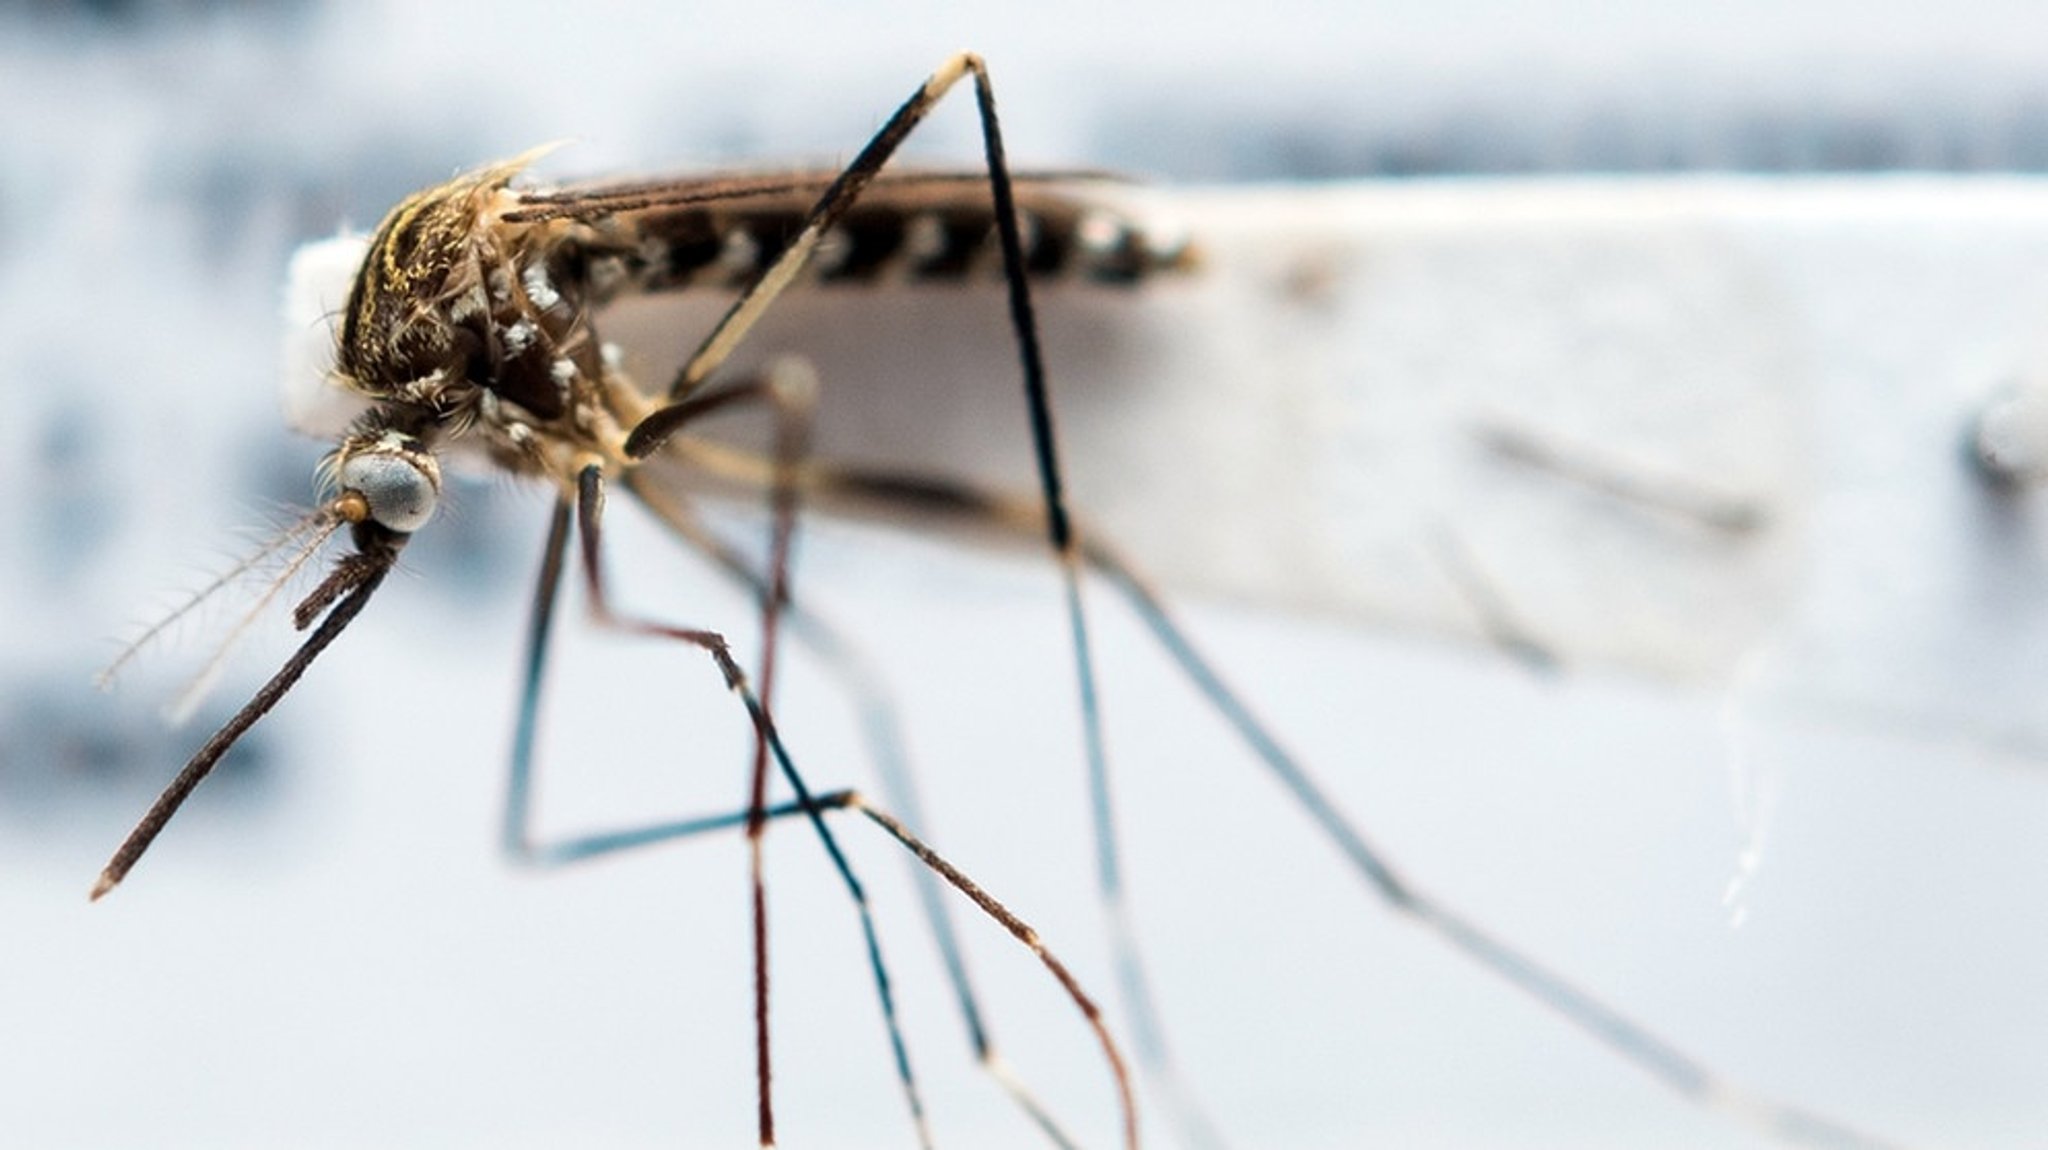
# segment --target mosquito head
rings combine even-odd
[[[435,511],[441,487],[441,474],[437,459],[418,438],[395,431],[386,431],[371,439],[345,441],[332,460],[332,472],[338,492],[329,505],[336,516],[353,524],[369,521],[400,535],[412,534],[429,521]]]

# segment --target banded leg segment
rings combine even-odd
[[[1004,161],[987,66],[978,56],[964,52],[946,60],[890,117],[819,198],[799,232],[739,296],[711,332],[678,371],[669,388],[667,405],[649,414],[634,427],[624,447],[633,459],[648,458],[691,417],[687,403],[742,343],[783,292],[799,277],[828,231],[848,212],[904,141],[963,76],[974,75],[1006,274],[1022,277],[1024,267],[1010,178]]]

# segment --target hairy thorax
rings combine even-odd
[[[399,432],[431,445],[438,439],[475,436],[498,462],[516,471],[564,474],[578,464],[568,455],[616,459],[621,421],[609,405],[607,371],[578,277],[564,278],[558,265],[587,226],[574,221],[508,222],[502,217],[519,203],[507,184],[526,164],[523,158],[467,175],[414,195],[396,207],[380,225],[352,288],[342,327],[336,364],[341,383],[376,403],[355,431],[363,436]]]

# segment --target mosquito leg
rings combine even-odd
[[[1126,1146],[1136,1148],[1136,1109],[1124,1063],[1094,1004],[1029,928],[894,820],[846,791],[815,798],[798,773],[768,713],[755,696],[721,638],[713,633],[624,618],[613,612],[604,594],[597,542],[601,517],[601,480],[595,466],[580,474],[574,511],[566,494],[558,503],[545,549],[531,626],[506,821],[506,847],[516,860],[549,867],[709,832],[745,828],[757,821],[803,814],[813,826],[855,903],[899,1073],[922,1135],[922,1113],[894,1009],[893,998],[867,896],[822,817],[827,810],[857,807],[1033,951],[1062,984],[1094,1031],[1112,1070],[1122,1112]],[[597,618],[610,626],[690,643],[710,653],[731,690],[740,695],[759,736],[798,798],[792,804],[679,820],[550,843],[535,842],[531,835],[531,777],[547,642],[566,554],[572,513],[580,519],[586,573]],[[738,569],[765,592],[766,585],[740,562]]]
[[[1095,677],[1079,577],[1080,559],[1068,520],[1037,327],[1027,282],[1023,246],[990,78],[984,62],[969,53],[948,59],[891,117],[821,197],[800,233],[734,304],[678,374],[670,389],[671,406],[654,412],[635,427],[626,444],[628,455],[641,459],[652,453],[689,418],[683,410],[689,397],[722,364],[780,292],[797,276],[827,230],[846,212],[908,134],[961,77],[973,75],[987,170],[1007,286],[1009,309],[1021,365],[1044,504],[1047,536],[1062,565],[1085,732],[1098,852],[1098,872],[1118,957],[1119,978],[1142,1062],[1171,1103],[1188,1140],[1204,1145],[1221,1144],[1211,1122],[1200,1112],[1172,1069],[1124,901]]]
[[[1074,640],[1096,815],[1101,881],[1121,956],[1118,966],[1144,1062],[1174,1100],[1183,1126],[1198,1143],[1217,1144],[1213,1129],[1174,1082],[1123,908],[1089,640],[1080,594],[1079,565],[1068,524],[1052,435],[1050,407],[1028,287],[1021,235],[988,71],[980,57],[964,52],[948,59],[896,110],[822,195],[796,236],[740,296],[678,372],[668,392],[668,405],[649,413],[634,426],[624,445],[630,459],[646,459],[693,417],[689,403],[809,261],[826,232],[848,211],[903,141],[958,81],[972,73],[991,193],[1043,489],[1049,537],[1066,573],[1068,615]]]
[[[1117,587],[1169,656],[1325,834],[1391,907],[1408,914],[1471,958],[1565,1016],[1572,1023],[1702,1108],[1724,1112],[1787,1142],[1817,1146],[1878,1148],[1892,1144],[1817,1113],[1763,1096],[1734,1083],[1576,985],[1502,941],[1404,879],[1380,850],[1372,846],[1195,645],[1150,587],[1126,561],[1105,546],[1088,546],[1087,561]]]
[[[602,480],[600,467],[593,462],[578,475],[577,512],[582,565],[592,615],[600,624],[626,631],[675,640],[697,647],[709,654],[729,689],[740,696],[759,738],[768,745],[782,773],[810,817],[815,832],[855,904],[900,1083],[922,1146],[932,1146],[927,1119],[898,1017],[893,990],[867,894],[834,835],[813,803],[810,790],[783,749],[768,711],[751,688],[723,636],[707,630],[680,627],[622,616],[614,610],[605,592],[601,561]]]
[[[625,447],[630,456],[640,460],[650,455],[691,416],[681,408],[740,345],[755,324],[805,268],[827,231],[849,210],[910,133],[961,78],[973,73],[991,164],[1002,164],[1000,137],[995,130],[993,96],[984,62],[969,52],[949,57],[889,118],[819,198],[799,232],[743,292],[676,375],[668,391],[669,405],[648,415],[634,427]],[[1007,169],[999,181],[990,173],[1007,262],[1021,267],[1021,243],[1018,239]]]
[[[566,493],[554,507],[530,615],[501,834],[501,848],[509,857],[524,864],[550,867],[684,835],[676,823],[543,843],[535,840],[532,828],[534,762],[546,662],[576,504]],[[691,415],[700,416],[725,407],[764,399],[767,391],[764,381],[752,380],[691,400]],[[626,473],[629,486],[650,487],[636,472]],[[766,580],[755,578],[757,591],[765,595]],[[731,551],[723,561],[744,563]]]
[[[1139,1147],[1136,1108],[1128,1069],[1098,1006],[1063,962],[1046,946],[1036,930],[921,839],[910,828],[851,789],[812,795],[807,793],[797,801],[650,827],[631,842],[621,841],[621,847],[715,831],[743,829],[757,820],[771,821],[800,815],[815,822],[826,813],[844,810],[856,811],[887,833],[927,869],[964,896],[1039,959],[1079,1009],[1109,1064],[1119,1099],[1123,1145],[1129,1150]]]
[[[1097,840],[1098,883],[1106,905],[1119,981],[1141,1065],[1169,1103],[1185,1140],[1215,1146],[1222,1140],[1173,1065],[1124,899],[1115,826],[1111,808],[1105,753],[1085,620],[1081,613],[1079,568],[1090,555],[1067,525],[1060,554],[1068,594],[1066,604],[1076,653]],[[966,518],[1020,532],[1043,532],[1049,519],[1043,491],[1035,498],[995,495],[943,480],[836,468],[819,463],[807,471],[807,486],[822,496],[883,504],[926,517]]]
[[[687,402],[739,344],[772,303],[802,270],[827,230],[851,207],[903,140],[958,81],[972,73],[1013,329],[1021,366],[1044,505],[1047,537],[1061,564],[1083,718],[1097,848],[1098,881],[1109,918],[1121,987],[1142,1063],[1168,1099],[1187,1138],[1198,1145],[1220,1146],[1220,1137],[1172,1068],[1124,899],[1097,688],[1080,583],[1080,559],[1068,519],[1041,350],[1027,280],[1023,246],[988,68],[979,57],[964,53],[948,59],[890,118],[823,194],[798,234],[736,301],[678,373],[669,391],[670,404],[641,419],[628,437],[625,451],[636,460],[652,454],[689,419]]]
[[[1786,1142],[1831,1147],[1884,1147],[1889,1143],[1816,1113],[1763,1096],[1730,1081],[1644,1027],[1486,931],[1410,882],[1376,846],[1372,845],[1197,646],[1144,578],[1097,535],[1076,535],[1077,559],[1116,588],[1170,659],[1384,902],[1544,1004],[1697,1106],[1726,1113]],[[814,499],[884,505],[920,519],[966,521],[1023,535],[1043,530],[1044,514],[1037,498],[989,490],[943,478],[819,465],[809,475]]]
[[[531,608],[501,834],[501,848],[510,858],[529,865],[554,866],[636,845],[634,839],[640,830],[544,844],[535,841],[532,832],[532,778],[542,690],[560,583],[564,570],[575,502],[567,495],[556,501]],[[764,399],[766,386],[756,379],[695,398],[687,405],[690,418],[697,418],[723,408]],[[629,485],[639,480],[636,473],[627,472]],[[661,841],[675,834],[657,834],[651,841]]]
[[[513,858],[526,863],[552,867],[615,852],[742,825],[754,836],[765,815],[752,804],[740,816],[724,815],[675,821],[545,843],[536,842],[532,833],[532,776],[546,657],[568,546],[572,514],[581,519],[584,565],[594,614],[606,624],[687,642],[710,652],[729,688],[741,693],[762,743],[775,741],[766,711],[753,696],[723,640],[716,633],[632,622],[616,617],[604,596],[599,545],[602,494],[599,469],[594,465],[582,471],[574,503],[567,494],[557,501],[547,538],[530,622],[508,785],[502,845]],[[828,852],[854,900],[860,918],[899,1077],[923,1146],[932,1144],[896,1016],[893,997],[866,895],[829,831],[808,803],[808,792],[790,766],[787,772]],[[772,1144],[772,1112],[765,1088],[760,1102],[763,1145]]]
[[[780,613],[787,632],[824,663],[851,700],[886,801],[909,829],[928,826],[898,716],[898,707],[886,689],[885,677],[858,645],[795,597],[784,597]],[[911,867],[922,911],[933,934],[976,1059],[1055,1146],[1070,1149],[1079,1145],[1008,1063],[996,1045],[970,977],[965,951],[938,873],[912,859]],[[687,505],[669,489],[650,481],[644,471],[629,471],[624,478],[629,489],[686,544],[707,557],[728,576],[765,598],[771,582],[748,558],[701,523]]]
[[[532,778],[539,713],[549,647],[569,537],[573,505],[565,495],[555,501],[529,621],[501,830],[501,849],[513,860],[534,865],[553,866],[632,845],[628,843],[590,848],[583,841],[553,844],[538,844],[532,834]]]
[[[761,640],[758,695],[765,713],[772,704],[782,608],[790,593],[791,553],[798,509],[797,470],[806,455],[817,396],[817,378],[807,363],[786,357],[770,365],[763,383],[775,415],[775,469],[770,495],[771,518],[768,589],[760,598]],[[759,1136],[762,1146],[774,1145],[767,902],[763,855],[766,815],[769,751],[765,725],[757,730],[750,774],[747,827],[754,962],[754,989]],[[921,1120],[920,1135],[930,1141]]]
[[[1144,967],[1124,891],[1099,695],[1081,585],[1081,552],[1069,518],[1048,386],[1008,167],[990,77],[978,57],[965,58],[973,73],[986,163],[1001,249],[1009,310],[1029,416],[1047,539],[1060,565],[1082,718],[1097,850],[1098,885],[1107,914],[1122,996],[1141,1063],[1167,1100],[1185,1139],[1200,1146],[1222,1146],[1221,1135],[1185,1084],[1170,1055]]]
[[[921,841],[904,824],[880,810],[863,802],[856,804],[861,813],[880,826],[930,869],[966,896],[1036,955],[1081,1009],[1110,1064],[1124,1118],[1124,1144],[1132,1150],[1138,1146],[1137,1116],[1129,1075],[1099,1008],[1086,994],[1066,967],[1045,948],[1036,931],[1015,917],[1005,907]],[[1031,1105],[1032,1113],[1049,1132],[1041,1111]]]

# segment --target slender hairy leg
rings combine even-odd
[[[888,808],[897,813],[906,828],[919,832],[927,825],[915,775],[903,736],[898,706],[888,692],[880,666],[824,617],[808,609],[792,594],[781,599],[780,614],[784,630],[821,661],[853,706]],[[978,1062],[1017,1103],[1055,1146],[1070,1150],[1080,1145],[1007,1062],[998,1048],[969,973],[965,953],[939,873],[913,859],[909,860],[923,913],[934,936],[971,1047]],[[678,493],[651,480],[643,470],[626,474],[624,483],[683,543],[703,555],[729,577],[761,597],[769,595],[770,580],[752,561],[702,523]]]
[[[646,457],[689,419],[689,399],[738,344],[779,292],[794,280],[822,236],[932,105],[967,72],[974,74],[988,170],[1040,482],[1036,508],[960,486],[890,475],[838,474],[842,491],[915,507],[1032,526],[1043,532],[1061,563],[1083,720],[1097,838],[1097,868],[1117,952],[1120,977],[1141,1057],[1151,1071],[1166,1072],[1165,1055],[1125,906],[1090,641],[1080,584],[1082,567],[1095,568],[1118,587],[1184,674],[1216,705],[1265,764],[1380,895],[1486,966],[1526,989],[1676,1089],[1702,1103],[1738,1113],[1784,1136],[1821,1143],[1871,1145],[1876,1142],[1822,1118],[1753,1096],[1729,1085],[1655,1036],[1486,934],[1401,878],[1334,807],[1289,754],[1202,657],[1141,580],[1099,541],[1081,542],[1066,507],[1050,404],[999,127],[986,70],[972,55],[952,58],[896,112],[821,199],[801,233],[740,299],[674,379],[669,404],[637,425],[626,446],[635,458]],[[1186,1109],[1180,1119],[1193,1141],[1211,1141],[1207,1120]]]
[[[626,452],[635,459],[645,459],[692,417],[687,402],[740,345],[785,289],[803,272],[827,232],[850,210],[900,145],[956,83],[970,72],[974,77],[990,185],[1003,249],[1006,278],[1022,283],[1024,264],[1011,184],[986,65],[978,56],[963,52],[946,60],[890,117],[819,198],[802,227],[777,256],[739,296],[694,353],[678,371],[668,391],[668,404],[647,415],[634,427],[626,443]],[[1029,351],[1019,352],[1032,362],[1027,371],[1043,379],[1034,334]],[[1011,297],[1013,320],[1018,307],[1029,310],[1028,289],[1021,298],[1013,286]]]
[[[581,472],[572,510],[579,529],[582,562],[593,615],[602,625],[690,644],[709,653],[729,688],[741,697],[758,735],[798,799],[792,806],[762,810],[760,820],[802,812],[812,825],[854,903],[861,922],[870,965],[906,1099],[927,1145],[922,1107],[895,1011],[894,997],[867,895],[822,816],[827,809],[855,806],[1034,952],[1076,1003],[1104,1050],[1119,1096],[1126,1145],[1136,1147],[1136,1110],[1123,1060],[1095,1005],[1033,931],[887,814],[849,794],[830,804],[819,803],[800,776],[774,725],[721,636],[711,632],[626,617],[615,611],[605,593],[601,563],[602,477],[595,464]],[[505,821],[505,846],[514,857],[537,865],[555,865],[676,838],[755,824],[753,808],[738,814],[687,819],[549,843],[535,842],[531,834],[531,784],[547,643],[568,545],[572,506],[567,494],[558,503],[544,552],[530,630]]]
[[[1892,1144],[1820,1114],[1760,1095],[1732,1081],[1476,924],[1411,882],[1356,826],[1192,640],[1145,578],[1098,534],[1072,533],[1077,559],[1117,590],[1176,667],[1237,733],[1240,739],[1380,899],[1469,957],[1564,1016],[1571,1023],[1698,1106],[1726,1113],[1787,1142],[1817,1146],[1879,1148]],[[806,494],[817,504],[887,509],[910,522],[938,526],[963,524],[1029,536],[1044,531],[1044,514],[1039,497],[998,491],[949,478],[820,463],[805,470]]]
[[[1158,1083],[1190,1140],[1206,1146],[1221,1143],[1171,1068],[1124,905],[1088,630],[1080,594],[1079,561],[1068,526],[1042,355],[1027,280],[1023,246],[992,86],[984,61],[969,52],[948,58],[891,116],[820,197],[795,237],[743,292],[679,370],[668,391],[668,403],[639,419],[624,442],[630,459],[647,459],[698,413],[697,397],[706,383],[802,271],[829,229],[849,210],[909,134],[961,79],[972,74],[1007,291],[1045,505],[1048,538],[1062,565],[1083,715],[1098,849],[1098,871],[1117,951],[1120,981],[1143,1064]]]
[[[1068,518],[1041,348],[1026,273],[1022,242],[991,80],[981,58],[964,53],[947,60],[890,118],[826,191],[795,238],[733,305],[678,373],[669,391],[670,404],[641,419],[628,438],[625,450],[637,460],[653,453],[690,418],[690,400],[803,268],[828,229],[853,204],[904,139],[959,79],[972,74],[1009,304],[1030,423],[1048,541],[1061,565],[1083,724],[1096,844],[1098,880],[1115,948],[1120,987],[1141,1063],[1171,1106],[1185,1137],[1196,1145],[1217,1146],[1222,1141],[1172,1067],[1125,901],[1094,664],[1079,577],[1081,560]]]
[[[784,359],[768,366],[764,392],[775,413],[774,478],[770,493],[771,516],[768,588],[759,599],[761,622],[761,652],[758,676],[760,701],[765,712],[772,704],[782,608],[790,593],[792,547],[798,509],[798,468],[807,456],[818,381],[809,365],[794,359]],[[761,1145],[774,1145],[767,902],[763,863],[763,843],[767,822],[768,747],[764,729],[757,730],[750,774],[747,824],[753,945],[758,1127]],[[919,1114],[919,1133],[928,1143],[930,1134]]]

